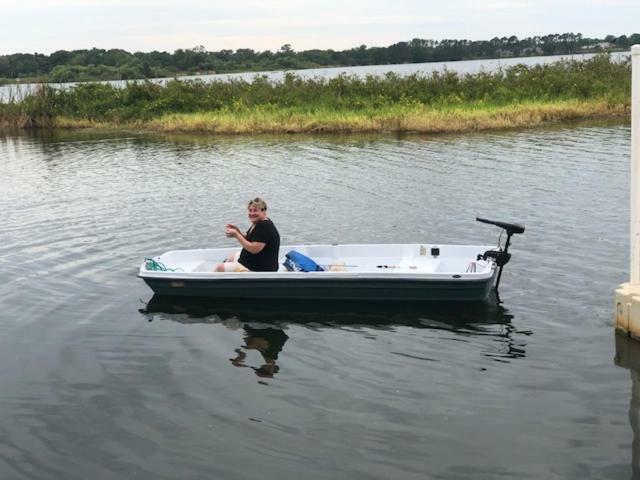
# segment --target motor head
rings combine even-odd
[[[507,233],[510,236],[514,234],[520,234],[524,233],[525,229],[524,225],[508,223],[505,222],[489,220],[484,218],[477,217],[476,220],[480,222],[494,225],[504,229]]]

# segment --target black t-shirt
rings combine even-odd
[[[248,241],[265,243],[265,247],[260,252],[253,254],[243,248],[238,261],[245,267],[251,271],[278,271],[278,260],[280,241],[280,236],[274,224],[269,218],[265,220],[255,223],[253,227],[245,236]]]

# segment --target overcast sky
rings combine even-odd
[[[414,38],[476,40],[515,35],[520,38],[551,33],[575,32],[592,37],[603,37],[608,34],[619,35],[640,32],[640,0],[403,0],[326,0],[318,1],[296,0],[189,0],[177,1],[153,0],[0,0],[0,54],[37,52],[47,54],[59,49],[120,48],[129,51],[169,51],[201,45],[210,50],[249,48],[257,51],[278,49],[287,42],[297,51],[315,48],[341,50],[364,44],[368,46],[387,46],[393,43]]]

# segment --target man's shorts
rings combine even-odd
[[[228,261],[223,263],[225,273],[226,272],[248,272],[249,270],[240,263],[238,261],[240,254],[240,250],[234,254],[232,261]]]

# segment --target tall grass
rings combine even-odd
[[[490,124],[507,126],[517,118],[516,110],[526,117],[542,119],[578,118],[588,116],[626,114],[630,101],[630,62],[616,63],[604,54],[585,61],[565,60],[555,63],[530,66],[520,65],[497,71],[462,75],[452,71],[400,76],[393,73],[362,78],[344,75],[330,79],[305,79],[289,73],[279,82],[258,76],[251,81],[236,79],[210,82],[173,80],[163,85],[143,81],[129,83],[123,88],[97,83],[82,84],[67,90],[57,90],[45,86],[22,100],[0,104],[0,124],[28,127],[79,126],[133,126],[166,130],[195,130],[233,133],[266,131],[381,130],[402,130],[441,131],[440,125],[457,119],[455,124],[473,128],[475,123],[493,118]]]
[[[467,105],[443,108],[395,106],[357,111],[322,109],[311,112],[300,108],[252,109],[242,112],[211,112],[187,114],[169,114],[142,124],[132,125],[167,132],[176,131],[233,134],[268,133],[373,132],[389,132],[394,131],[439,133],[535,126],[557,121],[620,116],[629,113],[623,105],[613,105],[601,100],[587,101],[566,100],[549,102],[525,102],[502,106],[480,105]]]

